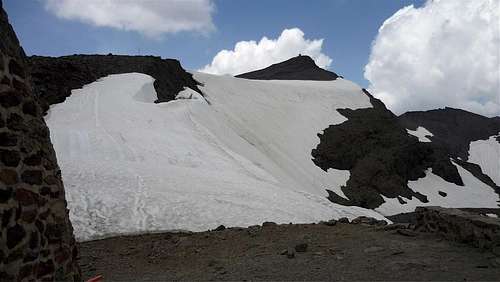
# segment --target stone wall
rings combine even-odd
[[[77,262],[77,250],[67,208],[61,175],[50,139],[48,129],[43,119],[41,109],[31,89],[30,77],[27,72],[25,55],[2,7],[0,0],[0,176],[0,281],[55,280],[80,281],[80,272]]]
[[[420,231],[424,231],[437,233],[450,240],[471,244],[477,247],[484,249],[492,250],[500,256],[500,219],[484,216],[477,214],[456,209],[437,207],[418,207],[415,211],[416,217],[416,229]]]

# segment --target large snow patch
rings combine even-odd
[[[182,99],[160,104],[152,103],[155,96],[152,78],[146,75],[134,73],[109,76],[73,92],[66,102],[52,106],[46,118],[62,172],[73,225],[78,241],[116,234],[182,229],[196,231],[213,228],[220,224],[231,226],[247,226],[265,221],[286,222],[310,222],[346,216],[352,218],[361,215],[383,218],[377,212],[356,207],[346,207],[331,203],[326,198],[325,187],[338,192],[349,176],[349,171],[330,170],[326,173],[313,164],[310,153],[319,141],[316,134],[331,124],[337,124],[345,120],[335,109],[370,107],[369,100],[356,85],[345,80],[326,82],[296,81],[256,81],[197,73],[194,77],[205,85],[201,88],[210,104],[195,95],[197,99]],[[178,98],[189,98],[184,93]]]

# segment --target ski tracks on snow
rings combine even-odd
[[[115,146],[120,160],[127,161],[137,164],[137,161],[141,159],[136,150],[127,144],[125,137],[120,132],[119,135],[120,141],[117,140],[101,121],[99,117],[100,115],[100,102],[101,91],[96,91],[93,102],[94,104],[94,117],[96,129],[101,130]],[[147,212],[147,204],[144,196],[148,194],[145,185],[144,179],[135,167],[135,165],[131,165],[127,167],[132,170],[137,183],[135,191],[130,191],[129,195],[133,195],[133,205],[132,209],[133,213],[133,218],[136,219],[136,226],[137,230],[147,230],[148,222],[153,216]],[[124,171],[124,173],[128,173],[130,171]]]

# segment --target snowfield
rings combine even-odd
[[[410,200],[403,198],[406,204],[401,205],[396,197],[392,199],[382,196],[386,202],[375,210],[387,216],[405,212],[413,212],[417,206],[439,206],[452,208],[497,208],[499,197],[491,187],[485,184],[475,177],[469,172],[458,165],[454,164],[457,168],[465,186],[460,186],[446,181],[440,177],[432,173],[431,169],[426,170],[426,176],[415,181],[409,181],[408,186],[413,190],[427,196],[429,203],[423,203],[414,197]],[[439,194],[440,191],[446,193],[445,196]]]
[[[487,140],[481,140],[475,141],[470,143],[469,158],[469,162],[475,163],[481,166],[483,173],[487,174],[495,183],[498,186],[500,186],[500,143],[495,139],[499,136],[492,136]]]
[[[346,80],[324,82],[312,81],[256,81],[196,73],[194,78],[205,85],[201,88],[210,104],[197,93],[188,88],[180,93],[177,100],[160,104],[152,103],[156,97],[151,76],[133,73],[109,76],[77,90],[63,103],[52,106],[46,118],[62,172],[71,219],[79,241],[118,234],[172,230],[186,230],[199,231],[214,228],[221,224],[228,226],[246,226],[271,221],[282,223],[312,222],[345,216],[351,218],[362,215],[383,218],[378,212],[356,207],[347,207],[331,203],[326,198],[326,187],[341,194],[340,187],[349,178],[349,171],[321,171],[311,160],[311,151],[319,141],[317,134],[330,125],[346,121],[335,109],[371,107],[369,100],[356,85]]]

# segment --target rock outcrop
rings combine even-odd
[[[446,151],[436,148],[430,143],[419,142],[417,138],[408,134],[406,130],[400,123],[397,116],[390,112],[381,101],[375,98],[367,91],[363,90],[369,97],[373,107],[364,109],[339,109],[338,112],[345,116],[348,120],[341,124],[329,126],[322,134],[317,134],[321,141],[312,152],[313,161],[325,171],[331,168],[350,171],[350,178],[342,189],[348,199],[341,197],[332,191],[328,190],[330,200],[338,204],[359,206],[373,209],[385,202],[381,195],[390,198],[397,198],[401,203],[405,202],[404,198],[409,199],[416,197],[422,202],[427,202],[426,196],[411,190],[407,184],[409,180],[415,180],[425,176],[425,170],[430,167],[434,173],[448,181],[460,185],[464,185],[456,168],[450,161]]]
[[[469,145],[472,141],[485,140],[492,136],[500,133],[500,117],[489,118],[463,110],[446,107],[447,108],[425,111],[417,111],[405,113],[398,117],[402,125],[411,130],[415,130],[419,126],[424,127],[434,135],[428,138],[437,146],[445,148],[453,158],[460,158],[464,160],[468,160]]]
[[[468,161],[471,142],[479,140],[486,140],[493,136],[500,134],[500,117],[489,118],[463,110],[446,107],[447,108],[425,111],[407,112],[398,117],[404,127],[414,131],[419,126],[424,127],[434,135],[428,137],[432,142],[432,146],[436,149],[444,152],[459,165],[487,185],[491,187],[500,195],[500,187],[498,183],[494,183],[490,177],[484,173],[479,165]],[[496,140],[500,143],[500,135]]]
[[[36,97],[33,93],[29,74],[26,70],[26,58],[0,1],[0,178],[0,281],[39,281],[43,280],[80,281],[80,272],[77,262],[77,249],[66,206],[65,193],[59,169],[49,135],[49,131],[42,116],[42,111]]]
[[[80,88],[102,77],[113,74],[128,73],[135,72],[147,74],[155,78],[154,86],[157,93],[157,103],[174,100],[176,95],[186,87],[193,89],[201,94],[201,92],[198,88],[198,83],[193,79],[192,74],[185,71],[177,60],[171,59],[163,59],[159,57],[151,56],[134,56],[114,55],[111,54],[107,55],[77,55],[58,57],[51,57],[33,56],[28,58],[29,65],[32,77],[35,94],[39,97],[40,103],[44,111],[47,111],[50,105],[63,102],[67,97],[71,95],[71,90]]]
[[[336,73],[325,70],[317,66],[312,58],[300,55],[280,63],[275,64],[263,69],[242,74],[235,76],[240,78],[262,80],[308,80],[329,81],[337,79],[339,77]]]

